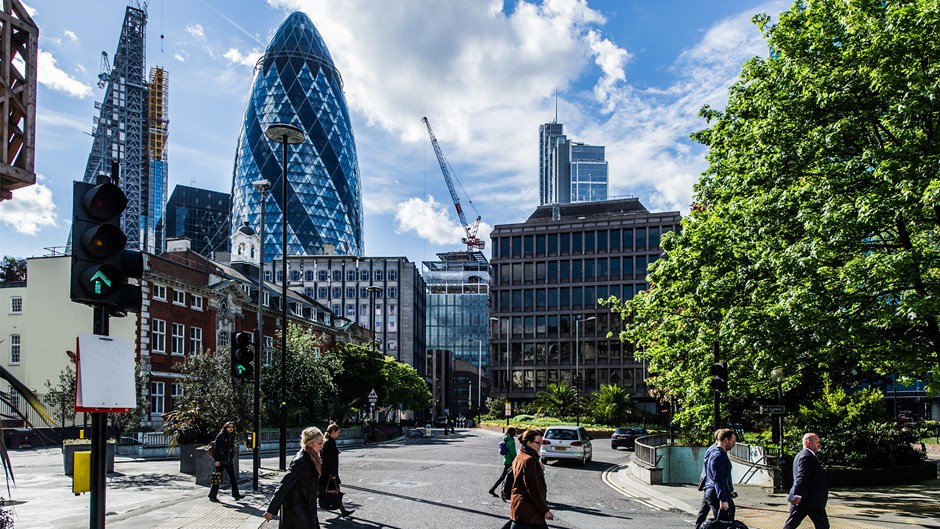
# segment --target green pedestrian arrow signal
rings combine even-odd
[[[237,371],[239,375],[244,375],[247,371],[247,370],[246,366],[240,364],[236,366]]]

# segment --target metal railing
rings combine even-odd
[[[657,447],[664,446],[669,444],[669,434],[657,434],[649,435],[637,438],[635,442],[635,447],[634,460],[642,463],[649,467],[656,467],[658,462],[656,451]]]

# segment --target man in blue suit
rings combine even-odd
[[[828,489],[827,480],[822,466],[818,458],[818,454],[821,447],[820,438],[814,433],[806,433],[803,437],[803,449],[796,456],[793,463],[793,472],[794,480],[787,499],[791,504],[789,516],[784,525],[783,529],[796,529],[807,516],[812,520],[816,529],[829,529],[830,525],[825,509],[828,497]]]
[[[726,519],[733,520],[735,510],[733,498],[737,496],[733,489],[733,481],[731,475],[731,463],[727,453],[736,443],[736,435],[733,429],[721,429],[715,432],[716,443],[707,450],[704,460],[705,476],[702,489],[705,491],[698,517],[695,523],[696,529],[703,523],[709,510],[717,520],[723,510],[727,514]]]

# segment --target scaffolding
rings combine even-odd
[[[38,29],[19,0],[4,0],[0,18],[0,117],[0,133],[6,141],[5,148],[0,149],[0,201],[12,198],[12,190],[35,184],[35,125],[37,82]]]

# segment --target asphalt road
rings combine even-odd
[[[458,432],[456,436],[442,437],[438,429],[433,439],[410,439],[403,445],[384,445],[345,451],[341,457],[340,470],[348,508],[357,509],[353,519],[338,519],[334,513],[322,512],[320,520],[323,527],[403,529],[421,527],[469,528],[478,527],[498,528],[508,519],[509,505],[487,493],[502,469],[498,448],[499,436],[479,431]],[[574,462],[552,462],[546,468],[548,499],[556,518],[551,527],[574,529],[673,528],[689,529],[691,521],[686,513],[657,510],[619,492],[604,483],[602,476],[604,471],[629,461],[632,452],[611,450],[608,440],[594,442],[594,461],[584,468]]]

